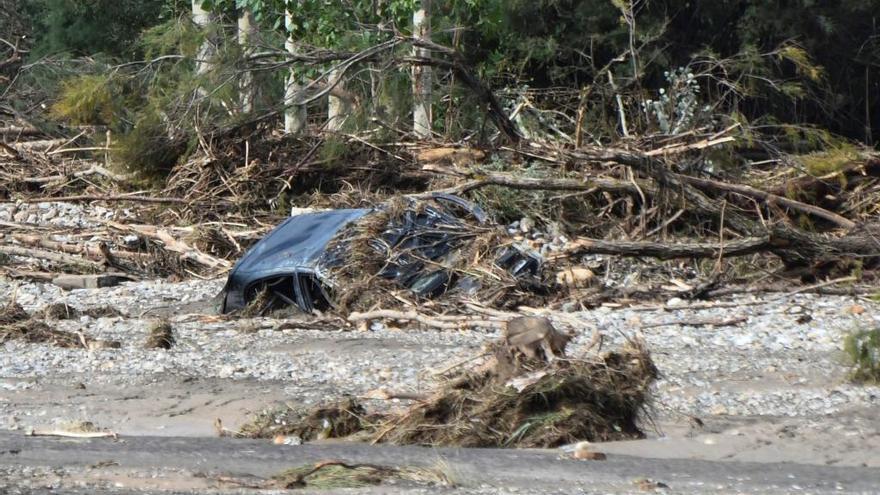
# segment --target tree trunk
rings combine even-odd
[[[431,136],[431,124],[432,120],[431,97],[432,69],[424,65],[414,65],[412,69],[413,97],[413,131],[418,138],[427,138]],[[430,40],[431,34],[430,18],[431,6],[431,0],[420,0],[420,8],[413,13],[413,36],[423,40]],[[414,46],[414,58],[428,58],[430,54],[426,49]]]
[[[237,23],[238,33],[238,41],[242,49],[242,53],[245,57],[251,53],[257,31],[253,13],[249,8],[244,7],[240,9]],[[240,109],[241,113],[249,113],[253,111],[256,92],[253,75],[250,70],[245,69],[243,72],[239,81]]]
[[[341,77],[341,73],[337,70],[332,70],[329,76],[329,84],[334,88],[328,95],[328,118],[327,129],[331,131],[337,131],[341,130],[342,126],[350,116],[352,103],[349,99],[343,98],[340,95],[345,93],[345,88],[342,80],[336,80]]]
[[[197,75],[202,75],[208,72],[211,68],[211,64],[209,60],[212,54],[213,49],[210,37],[206,37],[198,51],[196,57],[196,71]],[[192,18],[193,22],[200,30],[205,31],[209,26],[211,20],[211,16],[209,12],[202,8],[202,0],[192,0]]]
[[[302,131],[305,126],[307,114],[305,105],[297,105],[296,103],[300,98],[300,93],[302,88],[298,81],[294,67],[291,67],[286,81],[284,101],[285,109],[284,129],[286,134],[296,134]],[[286,30],[288,34],[285,47],[289,53],[294,54],[296,49],[292,34],[293,28],[293,21],[292,10],[296,5],[294,0],[286,0],[285,21]]]

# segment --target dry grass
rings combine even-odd
[[[340,461],[325,461],[312,465],[305,465],[289,469],[272,477],[276,488],[289,489],[303,488],[310,489],[334,489],[357,488],[380,485],[390,481],[398,482],[403,481],[408,481],[420,484],[445,485],[450,485],[449,481],[442,472],[432,469],[416,467],[392,467],[368,464],[350,464]]]

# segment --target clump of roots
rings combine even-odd
[[[81,312],[76,308],[63,303],[54,303],[46,306],[42,312],[44,318],[51,320],[68,320],[77,319],[81,316]]]
[[[8,325],[29,319],[29,314],[23,309],[21,305],[14,301],[10,301],[0,309],[0,325]]]
[[[150,327],[149,336],[144,345],[144,349],[170,349],[175,343],[175,339],[172,328],[169,322],[163,320],[155,323]]]
[[[44,321],[31,317],[18,303],[10,302],[0,310],[0,344],[10,341],[19,341],[27,343],[46,343],[60,347],[73,348],[99,349],[118,348],[122,346],[119,342],[93,339],[82,334],[50,328]],[[50,313],[61,312],[58,308],[53,309],[50,307],[43,311]]]
[[[363,406],[352,398],[348,398],[335,403],[317,407],[307,410],[298,410],[290,408],[273,411],[266,411],[260,414],[251,422],[243,426],[239,431],[242,436],[253,438],[271,438],[278,435],[291,436],[296,436],[305,441],[310,441],[331,438],[344,438],[368,428],[367,419],[367,413]]]

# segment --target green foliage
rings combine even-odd
[[[120,90],[110,77],[103,75],[83,75],[65,81],[62,85],[60,99],[52,106],[51,113],[74,124],[101,125],[107,125],[113,123],[121,105],[121,98]]]
[[[836,147],[830,148],[825,151],[798,156],[798,160],[802,163],[809,174],[818,177],[824,176],[841,170],[858,158],[858,153],[854,146],[850,145],[844,145]]]
[[[204,34],[198,31],[188,17],[175,17],[145,30],[139,40],[139,44],[142,48],[146,58],[150,59],[165,55],[178,54],[194,58],[205,38]]]
[[[633,132],[675,132],[729,120],[774,125],[787,124],[823,126],[832,132],[863,140],[867,129],[880,129],[880,40],[880,32],[871,18],[880,8],[880,0],[842,0],[838,2],[739,0],[698,1],[660,0],[633,2],[623,0],[449,0],[432,2],[433,40],[459,50],[493,88],[512,88],[507,104],[524,91],[561,88],[574,92],[588,89],[589,97],[582,97],[587,132],[595,142],[612,138],[617,131],[615,92],[622,96]],[[27,4],[28,17],[37,25],[37,54],[62,51],[85,56],[100,52],[116,57],[134,58],[181,54],[188,60],[166,63],[147,80],[124,85],[142,101],[127,104],[136,111],[159,98],[176,108],[176,86],[193,87],[184,76],[206,35],[214,35],[221,46],[215,60],[220,68],[197,82],[210,89],[209,118],[226,118],[235,112],[234,76],[228,67],[241,63],[232,30],[221,22],[206,34],[191,25],[189,0],[36,0]],[[350,0],[298,0],[289,3],[292,17],[285,27],[285,0],[204,0],[201,5],[225,21],[244,8],[253,12],[265,44],[280,47],[289,33],[299,44],[342,51],[362,49],[400,34],[409,35],[417,0],[357,2]],[[359,72],[355,67],[348,82],[388,125],[408,118],[410,92],[406,71],[383,68],[382,75]],[[485,124],[467,91],[441,91],[435,106],[436,128],[445,127],[453,138],[471,136]],[[268,87],[262,109],[276,101],[286,67],[260,74],[260,86]],[[68,118],[109,119],[107,112],[88,115],[86,106],[100,107],[97,94],[92,103],[60,113]],[[307,79],[323,72],[327,66],[293,67]],[[539,101],[540,95],[531,101],[539,108],[559,108],[557,100]],[[794,152],[815,151],[802,135]],[[606,79],[610,69],[619,90],[608,90]],[[448,73],[435,70],[436,77],[446,84]],[[402,46],[398,55],[408,54],[410,48]],[[168,112],[172,121],[178,109]]]
[[[165,0],[35,0],[29,3],[26,14],[32,19],[37,40],[33,55],[39,55],[54,53],[69,53],[75,55],[92,55],[99,53],[116,56],[131,55],[136,41],[142,30],[156,23],[162,13]]]
[[[498,186],[489,186],[472,191],[472,196],[479,204],[487,209],[499,222],[508,223],[518,220],[526,216],[534,216],[552,202],[549,199],[557,193],[550,191],[533,191],[519,190]],[[531,178],[545,178],[557,175],[558,171],[551,170],[537,163],[513,170],[506,164],[497,160],[480,167],[478,172],[498,172],[513,173],[517,176]]]
[[[166,123],[159,112],[149,109],[145,109],[131,130],[118,138],[112,154],[113,162],[119,165],[124,171],[133,173],[142,179],[149,181],[157,180],[167,174],[185,150],[186,143],[169,138]]]
[[[875,383],[880,381],[880,328],[869,330],[857,330],[846,336],[844,343],[844,350],[853,367],[850,375],[852,380],[858,382],[868,382]]]

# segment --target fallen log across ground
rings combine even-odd
[[[766,251],[771,247],[770,236],[737,239],[723,244],[715,243],[666,243],[622,241],[609,241],[593,239],[579,238],[570,243],[563,252],[550,259],[556,259],[588,254],[606,254],[622,256],[644,256],[662,259],[691,258],[712,258],[738,256],[743,256]]]
[[[0,245],[0,253],[12,256],[17,256],[40,259],[64,265],[70,265],[79,267],[89,271],[102,271],[104,268],[104,264],[97,262],[88,260],[81,257],[68,254],[18,246]]]

